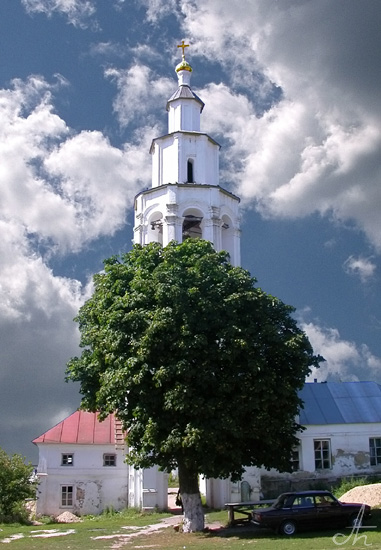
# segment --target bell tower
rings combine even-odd
[[[200,118],[205,104],[190,88],[192,68],[185,58],[185,49],[189,46],[183,42],[177,47],[182,48],[182,60],[176,67],[178,87],[167,102],[168,122],[168,134],[153,139],[150,150],[152,157],[152,187],[136,195],[135,205],[134,243],[145,244],[155,241],[165,246],[173,239],[180,243],[188,237],[196,237],[211,241],[216,251],[226,250],[229,254],[231,263],[236,266],[240,266],[240,231],[239,198],[219,186],[219,144],[207,134],[201,131]]]

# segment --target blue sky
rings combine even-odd
[[[77,327],[72,318],[91,292],[91,276],[102,268],[102,259],[131,248],[134,195],[150,185],[151,170],[149,150],[151,139],[166,132],[166,102],[178,85],[174,69],[181,56],[176,46],[183,38],[191,45],[186,55],[193,67],[192,87],[205,103],[201,128],[222,144],[220,184],[242,198],[242,265],[256,277],[261,288],[296,307],[296,316],[315,349],[328,360],[311,378],[337,380],[373,380],[381,383],[381,301],[380,284],[381,222],[381,78],[380,49],[381,3],[377,0],[228,0],[2,0],[0,7],[0,307],[0,445],[9,452],[20,452],[36,462],[36,452],[30,441],[75,410],[80,402],[77,385],[64,383],[65,363],[79,352]]]

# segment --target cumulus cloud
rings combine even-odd
[[[50,17],[56,12],[66,16],[69,23],[79,27],[86,27],[88,24],[90,19],[94,14],[96,10],[95,3],[93,0],[21,0],[21,1],[28,13],[43,13]]]
[[[7,419],[10,411],[16,411],[13,421],[2,428],[2,434],[9,447],[18,448],[17,441],[29,442],[26,433],[35,435],[50,427],[50,416],[57,414],[57,409],[73,410],[78,406],[79,398],[74,387],[64,385],[64,367],[69,357],[78,354],[79,335],[73,319],[82,303],[89,297],[92,286],[88,283],[57,275],[50,266],[54,257],[82,251],[93,241],[103,236],[110,236],[125,224],[127,210],[131,208],[135,193],[150,180],[149,138],[144,131],[120,148],[113,147],[105,136],[98,132],[73,132],[54,110],[54,94],[64,83],[63,78],[50,85],[43,77],[33,76],[26,80],[13,80],[11,88],[0,90],[0,185],[2,196],[0,208],[0,356],[0,378],[2,393],[0,416]]]
[[[28,443],[34,433],[36,435],[49,427],[50,417],[55,414],[57,406],[60,402],[73,410],[78,406],[77,390],[63,384],[63,369],[69,356],[77,354],[79,339],[76,326],[72,321],[84,299],[89,295],[88,291],[90,287],[85,287],[75,280],[57,276],[35,252],[31,246],[26,232],[17,220],[0,220],[0,229],[2,237],[0,244],[0,379],[2,394],[0,405],[0,417],[9,420],[2,422],[2,441],[7,443],[7,448],[16,449],[30,455]]]
[[[222,4],[217,0],[192,0],[181,3],[183,28],[194,48],[195,53],[227,65],[225,91],[210,108],[208,123],[214,117],[221,133],[229,140],[231,163],[225,181],[236,181],[237,191],[248,204],[253,203],[264,216],[296,218],[317,212],[340,223],[352,222],[364,232],[376,251],[381,251],[381,227],[379,223],[381,156],[381,109],[379,101],[381,70],[376,58],[377,52],[379,10],[376,2],[367,2],[365,10],[358,1],[314,2],[303,0],[276,1],[236,0]],[[245,91],[247,117],[235,119],[234,114],[237,98],[236,89],[240,89],[239,72]],[[263,110],[260,86],[248,86],[256,80],[269,91],[273,84],[283,91]],[[234,159],[240,158],[239,167]]]
[[[132,121],[136,122],[144,119],[147,126],[150,124],[156,124],[156,118],[151,114],[158,104],[162,104],[164,109],[166,101],[173,91],[174,84],[173,79],[163,78],[157,78],[148,66],[140,64],[135,64],[127,69],[108,68],[105,72],[106,76],[116,83],[118,93],[114,101],[114,110],[122,127],[127,127]]]
[[[54,225],[49,223],[50,236],[60,240],[60,246],[70,246],[70,250],[79,250],[87,242],[102,235],[111,235],[124,225],[127,209],[132,206],[134,196],[144,181],[148,181],[149,171],[144,166],[148,148],[147,143],[139,141],[136,145],[126,145],[124,150],[112,147],[107,139],[99,132],[90,132],[86,131],[72,137],[53,150],[45,160],[44,165],[49,177],[58,179],[60,190],[59,201],[67,206],[67,211],[57,219]],[[142,167],[141,173],[136,173],[136,167]]]
[[[26,82],[14,81],[13,89],[0,91],[1,108],[0,113],[0,184],[3,190],[3,197],[0,213],[4,220],[16,220],[38,242],[43,244],[52,250],[56,247],[62,253],[68,250],[76,251],[101,235],[111,235],[125,223],[126,211],[131,205],[138,189],[149,179],[148,156],[149,139],[142,132],[136,141],[125,145],[123,149],[113,147],[102,133],[84,131],[75,135],[54,111],[49,83],[40,77],[32,77]]]
[[[372,262],[372,258],[368,258],[360,257],[356,258],[352,256],[348,257],[343,266],[346,273],[360,277],[361,282],[365,283],[374,278],[376,268],[376,264]]]
[[[320,365],[320,369],[313,369],[308,381],[316,379],[320,382],[328,380],[335,381],[356,381],[369,379],[370,373],[373,380],[379,380],[379,375],[381,367],[381,359],[372,354],[368,347],[365,345],[360,346],[354,342],[342,339],[338,330],[334,328],[323,327],[314,322],[302,322],[300,325],[303,331],[307,334],[315,353],[323,356],[326,361]]]

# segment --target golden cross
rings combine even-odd
[[[184,40],[181,41],[183,42],[179,45],[177,45],[178,48],[182,48],[182,57],[185,58],[185,48],[190,46],[186,44],[185,45]]]

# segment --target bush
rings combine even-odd
[[[29,498],[36,498],[36,482],[32,481],[33,467],[30,463],[26,464],[21,456],[17,454],[9,456],[4,450],[0,449],[0,521],[5,523],[14,522],[18,522],[25,523],[28,518],[28,513],[25,507],[25,500]]]

